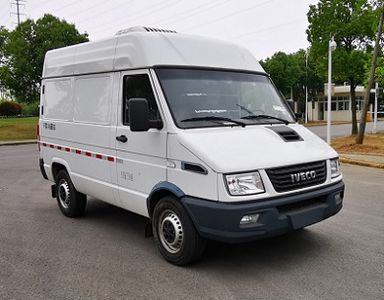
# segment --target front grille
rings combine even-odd
[[[273,186],[277,192],[284,192],[298,189],[316,185],[320,184],[325,182],[326,178],[326,161],[319,161],[310,163],[267,169],[266,171]]]

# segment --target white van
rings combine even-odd
[[[111,38],[50,51],[46,54],[43,72],[39,127],[40,168],[44,178],[53,181],[52,192],[63,214],[69,217],[77,217],[84,213],[88,195],[149,218],[158,248],[166,260],[180,266],[195,261],[202,255],[207,239],[229,242],[243,242],[296,230],[325,219],[337,213],[342,207],[344,186],[339,168],[338,154],[318,137],[296,122],[294,115],[256,59],[246,49],[227,42],[145,27],[136,27],[122,32]]]

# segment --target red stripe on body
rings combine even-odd
[[[54,149],[55,148],[58,150],[60,150],[68,152],[73,152],[80,155],[82,154],[88,157],[92,157],[92,152],[87,151],[83,151],[79,149],[75,149],[68,147],[61,146],[50,144],[39,142],[42,146],[47,147]],[[114,162],[115,161],[115,157],[111,156],[107,156],[102,154],[94,154],[94,157],[97,159],[105,159],[110,162]]]

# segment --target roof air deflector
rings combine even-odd
[[[123,35],[128,33],[135,32],[149,32],[168,33],[177,33],[176,31],[172,30],[156,28],[143,26],[134,26],[136,27],[132,27],[120,30],[114,35],[116,36]]]

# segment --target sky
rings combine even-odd
[[[309,47],[305,31],[308,25],[306,14],[310,4],[316,4],[318,0],[109,0],[23,0],[24,5],[20,7],[22,21],[27,18],[38,19],[47,12],[76,25],[80,33],[87,32],[90,40],[96,40],[113,36],[117,31],[134,26],[147,26],[159,28],[176,30],[177,32],[201,35],[229,41],[242,45],[249,49],[257,59],[264,59],[271,56],[278,51],[290,53]],[[17,16],[11,13],[16,11],[15,5],[11,4],[12,0],[0,0],[0,24],[10,29],[14,28],[17,22]]]

